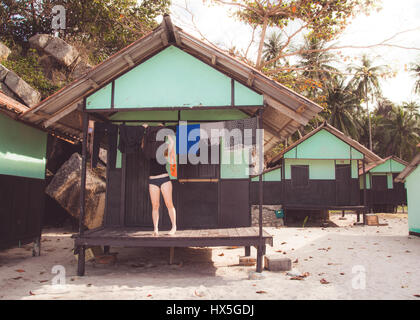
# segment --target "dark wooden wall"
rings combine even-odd
[[[251,226],[250,202],[249,198],[250,194],[249,179],[219,179],[220,171],[219,165],[179,165],[178,170],[178,180],[172,180],[173,188],[173,200],[177,213],[177,229],[202,228],[239,227]],[[106,211],[104,222],[105,226],[128,226],[144,228],[153,228],[152,211],[148,188],[148,178],[149,174],[148,161],[140,154],[126,155],[123,165],[124,169],[114,169],[108,170]],[[169,229],[171,225],[167,209],[161,196],[159,225],[160,229]],[[181,179],[200,179],[203,181],[186,181]],[[124,216],[119,214],[124,210]],[[123,177],[125,171],[125,184]],[[122,194],[125,189],[125,196]]]
[[[40,237],[44,212],[45,200],[45,180],[5,175],[0,175],[0,248],[5,248],[31,242],[38,237]]]
[[[375,212],[393,212],[396,207],[400,205],[407,205],[407,193],[403,183],[399,183],[393,182],[393,189],[388,189],[387,180],[387,175],[377,175],[372,177],[371,188],[366,190],[367,205],[369,209]],[[363,201],[364,195],[363,190],[361,190],[361,198]],[[393,178],[394,180],[399,173],[393,173]]]

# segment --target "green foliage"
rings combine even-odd
[[[80,42],[90,50],[89,55],[95,63],[100,62],[151,30],[157,25],[154,18],[168,11],[170,0],[144,0],[140,2],[136,0],[94,0],[90,1],[80,0],[35,0],[31,1],[23,0],[3,0],[0,4],[0,21],[1,38],[25,46],[29,38],[36,33],[51,33],[52,8],[59,3],[66,8],[66,29],[64,33],[64,39],[70,42]]]
[[[14,71],[18,75],[26,82],[34,88],[40,91],[42,98],[46,98],[48,96],[52,94],[65,84],[65,83],[58,85],[53,83],[48,79],[45,76],[41,66],[39,63],[39,56],[36,51],[37,50],[31,49],[23,54],[19,48],[15,46],[12,51],[12,53],[7,60],[2,63],[7,68]]]

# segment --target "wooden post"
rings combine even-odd
[[[259,143],[258,149],[259,157],[259,244],[257,248],[257,258],[256,271],[261,274],[262,270],[263,246],[263,231],[262,224],[263,220],[262,216],[263,194],[263,183],[262,178],[264,159],[263,160],[264,155],[263,150],[263,143],[264,143],[262,133],[259,138],[258,144]],[[262,130],[263,128],[262,113],[263,109],[260,109],[257,116],[258,122],[258,129]]]
[[[251,247],[249,246],[245,246],[245,256],[247,256],[247,257],[251,255]]]
[[[79,227],[79,237],[82,237],[84,232],[84,224],[83,224],[85,216],[85,208],[86,186],[86,176],[87,154],[87,141],[88,131],[89,115],[83,110],[83,130],[82,153],[82,163],[81,174],[80,197],[80,204]],[[78,254],[78,275],[83,277],[85,270],[85,246],[80,246]]]
[[[174,260],[174,247],[170,247],[170,253],[169,260],[169,264],[172,265]]]
[[[363,182],[364,188],[364,206],[365,208],[363,210],[363,223],[366,224],[366,216],[367,196],[367,192],[366,187],[367,189],[366,182],[366,178],[365,161],[365,155],[363,158],[363,165],[362,163],[363,169],[363,178],[364,184]]]

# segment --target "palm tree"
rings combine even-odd
[[[380,65],[374,66],[372,61],[368,57],[367,55],[362,55],[362,65],[353,65],[348,68],[349,72],[354,72],[354,75],[350,82],[350,84],[354,87],[360,98],[364,99],[366,103],[366,107],[368,112],[369,136],[369,147],[372,151],[372,130],[369,107],[368,108],[369,97],[369,93],[372,101],[376,95],[376,97],[381,95],[381,90],[379,80],[381,76],[386,73],[388,68],[384,65]]]
[[[282,41],[281,40],[281,34],[277,32],[273,31],[268,38],[268,40],[264,42],[264,45],[262,53],[263,53],[262,57],[264,61],[268,61],[278,56],[283,45]],[[279,62],[279,60],[277,60],[272,63],[272,67],[276,67]]]
[[[327,109],[322,112],[323,117],[333,126],[344,133],[356,139],[359,139],[360,126],[357,117],[359,113],[360,100],[357,94],[354,92],[349,84],[345,84],[345,80],[341,77],[335,77],[327,86],[326,91],[325,89]]]
[[[318,87],[324,87],[326,83],[330,81],[339,73],[337,69],[330,64],[337,62],[336,58],[333,54],[329,53],[326,46],[326,42],[310,36],[305,36],[304,43],[298,50],[302,52],[299,55],[300,61],[296,64],[297,68],[302,69],[302,76],[315,82]],[[317,90],[312,87],[309,91],[309,95],[310,97],[315,95]]]
[[[414,63],[412,64],[410,69],[409,70],[414,73],[414,77],[417,78],[415,83],[414,90],[415,93],[420,94],[420,62],[416,63]]]
[[[415,114],[407,110],[403,106],[393,108],[388,119],[383,119],[383,123],[381,125],[381,131],[383,139],[383,145],[387,146],[386,149],[386,155],[396,154],[403,159],[410,160],[416,151],[416,146],[420,141],[420,131]]]

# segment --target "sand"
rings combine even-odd
[[[87,262],[85,278],[76,276],[76,261],[72,254],[73,243],[70,232],[62,229],[45,229],[42,238],[42,256],[32,258],[31,245],[0,251],[0,300],[9,299],[185,299],[242,299],[246,300],[271,299],[420,299],[414,295],[420,295],[420,237],[408,236],[407,215],[380,215],[380,222],[389,226],[353,226],[355,215],[346,215],[346,220],[339,220],[340,215],[333,214],[330,219],[340,227],[318,228],[265,228],[274,238],[274,247],[267,247],[267,254],[281,255],[292,259],[295,274],[310,273],[304,280],[293,280],[284,272],[263,271],[263,279],[248,281],[249,273],[255,271],[255,267],[238,266],[239,256],[244,254],[244,248],[176,248],[174,265],[168,265],[169,248],[112,248],[110,252],[118,252],[118,262],[114,265],[95,265],[91,262]],[[65,271],[65,284],[54,284],[53,268],[58,264],[58,268]],[[251,254],[255,257],[256,251],[252,248]]]

